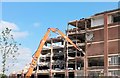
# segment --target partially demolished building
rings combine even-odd
[[[81,20],[76,20],[69,22],[68,23],[67,29],[66,32],[67,36],[78,46],[83,49],[83,51],[87,54],[84,56],[80,53],[82,52],[79,52],[75,49],[74,49],[72,45],[71,45],[61,37],[53,38],[51,38],[47,40],[46,45],[47,49],[43,49],[40,59],[38,61],[37,72],[37,76],[43,76],[60,77],[62,78],[66,76],[67,77],[83,76],[116,76],[120,75],[120,61],[119,63],[120,58],[119,54],[120,50],[119,51],[120,35],[120,13],[120,9],[115,9],[117,10],[113,10],[100,13],[94,15],[88,18],[80,19]]]
[[[34,75],[38,77],[53,77],[57,78],[57,77],[61,78],[68,77],[74,78],[76,76],[120,76],[120,55],[119,57],[120,48],[120,9],[117,9],[113,10],[107,11],[100,13],[96,14],[88,18],[84,18],[79,20],[76,20],[68,22],[67,30],[66,31],[66,35],[78,46],[85,52],[85,56],[84,56],[71,45],[60,36],[56,38],[52,38],[48,39],[45,45],[46,48],[43,49],[39,59],[38,62],[37,66],[33,74]]]

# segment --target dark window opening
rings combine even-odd
[[[89,64],[88,65],[89,67],[96,66],[104,66],[104,60],[102,59],[89,59]]]
[[[117,13],[113,15],[113,23],[120,22],[120,13]]]
[[[47,66],[39,66],[39,70],[46,70],[50,68]]]

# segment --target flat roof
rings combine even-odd
[[[76,24],[77,22],[81,24],[81,27],[83,23],[84,25],[85,20],[91,19],[89,18],[83,18],[79,20],[75,20],[68,22],[69,25],[76,26]],[[111,10],[98,13],[94,14],[94,15],[90,17],[92,17],[106,13],[115,12],[116,11],[120,11],[120,8],[112,10]]]
[[[120,8],[111,10],[107,11],[104,11],[93,15],[95,16],[100,15],[106,13],[115,12],[116,11],[120,11]]]

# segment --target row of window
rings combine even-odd
[[[112,70],[114,71],[109,71],[109,75],[112,76],[120,76],[120,70]]]
[[[90,71],[88,75],[91,76],[96,76],[94,77],[98,78],[98,76],[103,76],[104,74],[102,70],[102,72],[100,71],[92,71],[91,73]],[[108,75],[111,76],[120,76],[120,70],[110,70],[109,72],[108,70]]]
[[[118,56],[113,56],[109,57],[109,65],[120,65],[120,56],[116,55]]]

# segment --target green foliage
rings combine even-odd
[[[19,50],[18,46],[22,44],[16,44],[18,43],[14,40],[13,35],[11,35],[10,31],[11,33],[11,29],[7,28],[1,32],[0,35],[0,54],[2,54],[2,68],[3,78],[6,76],[4,75],[6,70],[7,72],[8,70],[6,66],[6,64],[7,60],[11,58],[13,60],[11,61],[16,60],[16,56],[19,55],[18,50]],[[14,64],[13,63],[13,65],[14,65]]]
[[[0,78],[6,78],[8,77],[4,74],[0,74]]]

